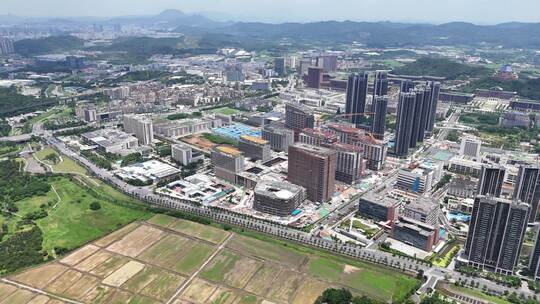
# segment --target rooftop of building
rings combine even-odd
[[[190,150],[192,149],[191,146],[188,145],[183,143],[177,143],[173,145],[172,144],[172,148],[182,150]]]
[[[413,174],[418,175],[424,176],[429,174],[434,169],[423,167],[421,167],[418,165],[414,166],[410,166],[402,168],[400,168],[399,173],[408,172]]]
[[[280,181],[262,180],[258,182],[254,190],[256,194],[263,195],[275,198],[281,200],[287,200],[292,198],[298,194],[299,192],[303,191],[303,187],[284,181]]]
[[[506,64],[504,65],[502,65],[499,71],[505,73],[512,73],[513,71],[512,67],[510,66],[512,65]]]
[[[434,200],[427,198],[423,197],[419,197],[421,198],[412,201],[403,208],[406,210],[408,210],[420,213],[429,214],[436,211],[439,207],[438,203],[433,201]]]
[[[292,133],[293,131],[289,129],[286,128],[284,124],[279,122],[275,122],[275,123],[266,124],[263,128],[264,130],[272,132],[288,132]]]
[[[328,148],[301,143],[295,143],[295,144],[291,146],[302,150],[310,152],[310,154],[315,154],[321,156],[327,156],[335,154],[336,152]]]
[[[370,191],[360,198],[360,200],[368,201],[372,203],[386,207],[396,207],[400,205],[402,201],[403,200],[390,196],[389,195],[389,191],[384,191],[380,192]]]
[[[263,139],[262,138],[248,135],[242,135],[239,137],[243,140],[255,143],[260,145],[264,145],[268,144],[268,141]]]
[[[163,178],[180,173],[180,170],[168,164],[161,162],[157,160],[151,160],[131,165],[121,168],[117,174],[123,178],[146,180],[150,179],[154,180]]]
[[[106,147],[112,146],[124,142],[128,142],[137,141],[137,138],[118,129],[106,128],[108,129],[101,129],[94,131],[89,132],[82,134],[82,137],[87,139],[101,146]]]
[[[525,210],[525,209],[528,210],[529,208],[529,204],[522,202],[518,200],[512,200],[504,198],[498,197],[479,195],[475,197],[477,198],[476,199],[482,201],[480,202],[485,202],[495,204],[499,203],[510,204]]]
[[[420,234],[425,236],[429,236],[436,228],[430,224],[424,223],[420,221],[405,217],[400,216],[399,218],[394,224],[395,227],[405,227],[409,229],[417,231]]]
[[[457,178],[453,178],[450,183],[450,187],[455,188],[464,189],[468,189],[475,188],[477,184],[478,183],[469,179]]]
[[[286,108],[292,108],[299,111],[303,112],[309,115],[312,114],[313,114],[313,109],[312,109],[309,107],[300,103],[296,103],[288,102],[286,104]]]
[[[233,146],[222,145],[221,146],[217,146],[215,149],[220,152],[236,157],[242,155],[242,152],[236,148],[232,147]]]

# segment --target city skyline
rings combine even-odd
[[[81,17],[85,16],[108,17],[135,15],[148,15],[157,14],[168,9],[178,9],[190,14],[201,14],[220,21],[255,21],[275,23],[284,22],[306,22],[332,20],[375,21],[444,23],[461,21],[479,24],[492,24],[508,22],[540,22],[537,12],[540,7],[540,3],[532,0],[525,0],[518,3],[511,3],[501,0],[472,0],[441,1],[435,6],[432,1],[424,0],[416,0],[413,5],[403,6],[399,0],[387,0],[383,1],[365,0],[360,1],[344,0],[339,1],[341,5],[329,4],[322,0],[308,1],[304,0],[286,1],[282,0],[272,1],[259,1],[255,7],[249,0],[215,0],[201,1],[189,0],[180,2],[175,0],[158,0],[150,2],[142,0],[128,1],[124,0],[114,1],[97,0],[83,3],[64,0],[53,0],[45,2],[33,0],[27,1],[22,6],[19,1],[5,0],[0,11],[0,15],[13,15],[31,17]],[[508,15],[510,8],[513,13]],[[288,13],[283,13],[284,8]]]

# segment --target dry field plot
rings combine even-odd
[[[13,285],[5,283],[0,283],[0,303],[4,304],[61,304],[65,302],[40,294],[34,293],[24,289],[21,289]]]
[[[95,245],[102,247],[105,247],[109,245],[115,241],[123,237],[134,230],[140,226],[138,223],[132,223],[100,239],[95,242]]]
[[[212,228],[206,231],[197,232],[197,226],[179,224],[175,228],[185,232],[177,233],[158,228],[152,225],[165,226],[179,223],[176,219],[163,216],[151,220],[149,224],[133,223],[103,238],[81,248],[58,261],[17,274],[11,278],[15,282],[39,289],[46,293],[85,303],[163,303],[168,301],[191,274],[198,270],[217,248],[210,240],[217,242],[229,233]],[[10,285],[0,287],[0,297],[12,297],[8,303],[27,303],[36,296],[31,293],[27,294],[24,289],[16,294],[17,288]],[[202,239],[197,239],[192,235],[200,235]],[[42,301],[46,298],[40,298],[35,301]]]
[[[209,226],[204,225],[197,223],[184,220],[178,220],[170,225],[169,228],[181,233],[182,233],[204,240],[208,241],[215,244],[219,244],[223,242],[229,236],[229,232],[216,228]]]
[[[124,255],[131,257],[135,257],[162,238],[166,233],[159,229],[144,225],[141,225],[131,232],[119,240],[115,242],[108,246],[108,250],[119,254]]]

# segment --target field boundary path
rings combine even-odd
[[[56,195],[57,196],[57,200],[56,204],[52,207],[52,210],[56,209],[60,202],[61,202],[61,198],[54,186],[55,185],[51,185],[51,188]]]
[[[173,295],[167,302],[164,303],[169,304],[171,304],[181,293],[193,280],[210,262],[225,246],[234,235],[234,234],[231,233],[227,238],[226,240],[221,243],[211,256],[209,256],[207,260],[182,284]]]
[[[1,281],[7,284],[9,284],[15,286],[19,288],[24,289],[43,295],[68,303],[75,304],[84,304],[84,303],[61,297],[51,293],[23,284],[12,281],[2,277]]]

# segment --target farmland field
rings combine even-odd
[[[369,264],[338,257],[290,243],[259,239],[222,230],[218,228],[184,221],[161,215],[157,215],[147,221],[133,223],[77,250],[60,260],[13,275],[10,280],[62,297],[88,303],[163,303],[238,304],[242,303],[311,304],[326,288],[349,288],[354,294],[370,296],[384,302],[400,299],[414,288],[418,281],[408,276]],[[13,293],[15,285],[0,285],[0,300],[4,294]],[[19,296],[35,297],[31,294]]]

